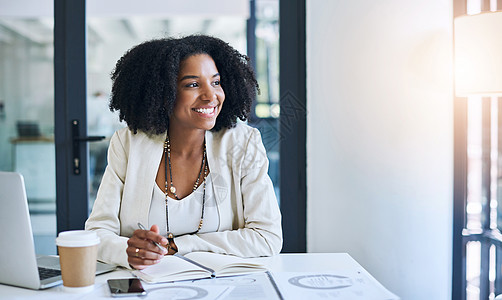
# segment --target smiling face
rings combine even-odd
[[[172,114],[170,117],[170,126],[178,126],[184,129],[196,129],[209,130],[213,128],[216,122],[216,119],[221,110],[225,98],[225,94],[220,83],[220,75],[213,59],[208,54],[197,54],[189,57],[183,61],[180,65],[177,84],[177,95]]]

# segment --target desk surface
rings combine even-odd
[[[307,254],[281,254],[273,257],[259,258],[260,261],[268,267],[272,274],[287,274],[299,272],[305,273],[306,272],[325,273],[334,271],[343,274],[361,274],[367,281],[373,287],[379,290],[378,296],[387,293],[385,298],[375,297],[372,299],[399,299],[389,292],[349,255],[345,253],[309,253]],[[2,299],[112,299],[108,291],[106,284],[106,280],[113,278],[125,278],[132,277],[128,270],[121,269],[109,273],[97,276],[96,279],[94,292],[87,294],[72,294],[63,292],[60,286],[38,291],[4,285],[0,284],[0,294]],[[140,299],[154,299],[149,296]],[[344,298],[338,298],[335,294],[335,299],[346,299]],[[285,300],[292,298],[284,296]],[[356,297],[350,299],[360,299]]]

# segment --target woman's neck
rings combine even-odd
[[[188,157],[200,154],[203,149],[205,134],[205,130],[200,129],[182,130],[178,128],[171,126],[168,132],[171,147],[171,151],[183,157]]]

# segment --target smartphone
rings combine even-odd
[[[140,280],[136,278],[126,278],[124,279],[110,279],[107,281],[112,297],[133,296],[139,296],[146,295],[146,292],[143,287]]]

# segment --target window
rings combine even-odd
[[[2,8],[0,19],[0,171],[19,172],[24,177],[36,251],[40,254],[56,254],[54,239],[56,235],[56,189],[54,127],[54,77],[53,69],[54,63],[53,51],[54,47],[53,31],[54,25],[52,15],[52,0],[44,0],[33,6],[11,5]]]
[[[495,295],[502,294],[502,235],[500,231],[502,227],[502,200],[502,174],[502,107],[502,99],[495,97],[455,98],[455,150],[454,207],[453,250],[453,288],[452,299],[482,300],[487,299],[494,299]],[[485,11],[493,11],[497,9],[497,1],[467,0],[454,0],[454,15],[475,14]]]

